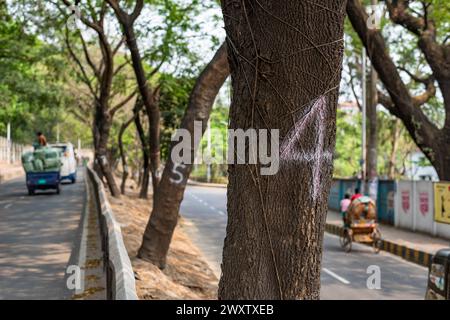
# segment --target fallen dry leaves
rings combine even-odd
[[[201,253],[184,231],[185,222],[181,218],[174,234],[168,256],[167,266],[163,271],[152,264],[135,257],[141,243],[144,230],[150,215],[152,200],[139,199],[136,185],[131,180],[126,190],[127,195],[117,199],[108,197],[117,220],[121,226],[124,242],[131,260],[136,277],[136,286],[138,297],[142,299],[152,300],[169,299],[217,299],[217,279],[203,258]]]

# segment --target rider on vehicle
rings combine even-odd
[[[41,133],[43,132],[37,132],[37,138],[39,146],[43,147],[46,146],[47,146],[47,142],[46,137]]]
[[[355,192],[353,196],[352,196],[350,200],[351,200],[352,203],[354,200],[359,198],[363,196],[360,192],[359,188],[355,188]]]

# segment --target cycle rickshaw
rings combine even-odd
[[[340,243],[343,249],[347,252],[351,251],[353,242],[364,243],[372,245],[374,252],[377,253],[381,250],[381,234],[378,227],[375,202],[367,196],[363,196],[352,201],[344,218],[344,230],[340,236]]]

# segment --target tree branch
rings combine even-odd
[[[99,81],[100,78],[100,73],[98,68],[96,67],[91,58],[85,41],[83,36],[81,32],[79,32],[79,36],[81,40],[82,45],[85,57],[88,64],[91,68],[94,74]]]
[[[430,100],[431,98],[435,96],[436,92],[436,88],[434,84],[434,79],[430,78],[429,82],[425,83],[426,87],[426,91],[421,94],[413,97],[413,102],[415,106],[420,106],[424,104]]]
[[[112,115],[114,114],[120,109],[125,106],[128,102],[132,100],[133,98],[137,93],[138,92],[136,88],[132,93],[123,100],[120,102],[110,110],[110,114]]]
[[[66,46],[68,49],[70,55],[75,62],[79,68],[81,73],[81,80],[86,84],[89,89],[89,90],[95,99],[98,100],[97,94],[96,93],[92,85],[92,82],[87,74],[87,73],[83,65],[73,50],[71,44],[70,45],[69,35],[67,27],[66,26],[65,38]]]
[[[375,30],[368,30],[366,22],[368,17],[360,1],[361,0],[347,0],[347,10],[348,16],[353,27],[361,39],[371,61],[380,78],[389,94],[392,104],[386,104],[389,111],[402,120],[402,121],[417,144],[427,156],[430,160],[434,157],[431,152],[432,146],[439,134],[439,130],[435,124],[428,119],[428,118],[416,104],[402,80],[396,66],[388,53],[385,42],[380,32]],[[380,101],[385,100],[380,97]]]

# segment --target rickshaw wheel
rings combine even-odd
[[[352,239],[348,231],[349,230],[344,230],[344,232],[340,237],[340,242],[341,246],[345,251],[346,252],[350,252],[352,248]]]
[[[376,254],[377,254],[380,252],[382,243],[381,238],[381,234],[379,230],[377,229],[373,232],[372,237],[373,240],[372,245],[373,249]]]

